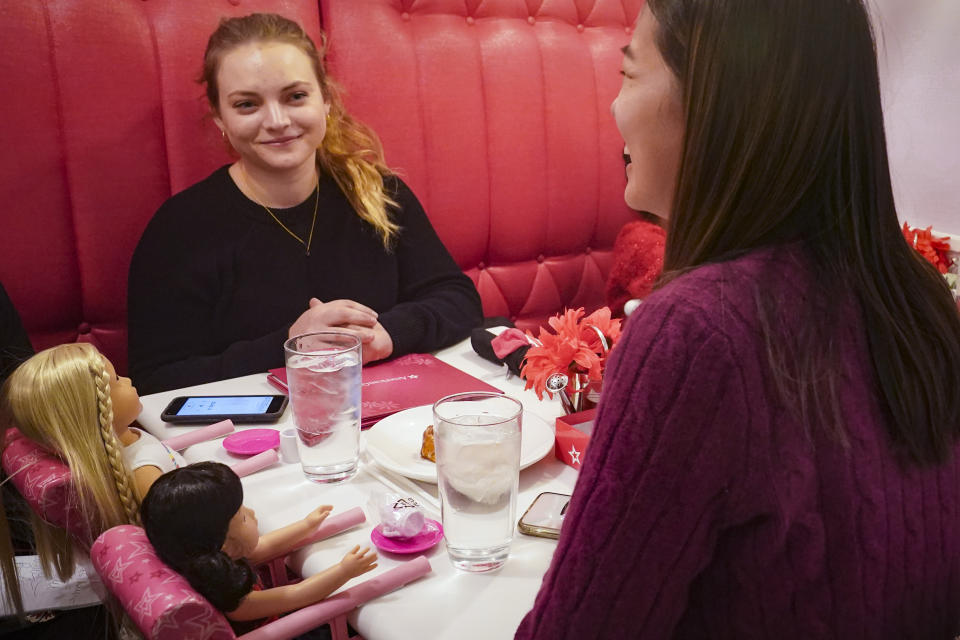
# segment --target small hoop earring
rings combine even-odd
[[[222,139],[225,140],[227,139],[226,135],[224,130],[221,129],[220,131],[221,133]]]

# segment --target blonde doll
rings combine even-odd
[[[70,470],[80,509],[94,537],[116,524],[139,523],[139,501],[154,480],[163,472],[186,464],[180,456],[164,447],[150,435],[131,426],[142,408],[136,390],[127,378],[117,376],[113,365],[90,344],[62,344],[38,353],[22,364],[8,379],[3,389],[4,426],[16,426],[23,435],[62,458]],[[74,566],[72,544],[66,532],[43,521],[31,513],[38,555],[49,576],[54,568],[62,580],[72,574]],[[12,554],[7,544],[1,559],[9,594],[19,595],[14,576]],[[0,538],[10,540],[5,518],[0,518]]]

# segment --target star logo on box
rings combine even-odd
[[[581,452],[577,450],[575,446],[571,446],[571,450],[568,452],[570,456],[571,460],[571,464],[580,465],[580,456]]]

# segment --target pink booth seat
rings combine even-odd
[[[384,143],[388,164],[397,168],[424,204],[437,231],[462,268],[473,278],[481,295],[485,316],[508,316],[522,328],[533,328],[564,307],[586,307],[589,312],[604,303],[604,284],[611,265],[611,249],[619,229],[632,217],[624,202],[623,141],[616,130],[609,106],[619,90],[620,48],[628,43],[643,0],[349,0],[320,0],[324,26],[330,38],[330,70],[346,89],[347,108],[377,131]]]
[[[0,120],[7,124],[0,162],[0,277],[37,349],[74,340],[93,342],[123,372],[127,370],[126,289],[129,260],[145,225],[163,200],[206,176],[230,158],[206,112],[202,89],[196,82],[206,41],[221,17],[273,10],[298,21],[315,37],[322,22],[330,35],[330,67],[346,89],[346,105],[383,137],[387,160],[413,188],[454,258],[478,285],[486,315],[508,316],[527,329],[567,306],[601,306],[616,233],[631,215],[623,202],[622,142],[608,110],[619,86],[620,47],[626,43],[643,0],[325,0],[172,0],[35,0],[0,3],[0,41],[14,43],[0,60],[7,98],[0,102]]]
[[[93,539],[88,523],[84,518],[74,493],[70,470],[61,459],[24,436],[17,429],[9,429],[5,435],[5,446],[2,456],[2,468],[32,510],[45,521],[68,532],[80,547],[88,550]]]
[[[157,556],[141,528],[129,525],[111,528],[97,539],[90,551],[94,566],[107,587],[148,640],[174,639],[181,640],[203,639],[208,640],[232,639],[236,637],[225,617],[191,587],[187,580],[166,566]],[[247,640],[262,639],[280,640],[293,637],[322,624],[330,622],[334,640],[347,640],[345,615],[362,603],[414,580],[430,571],[429,561],[421,556],[374,578],[364,581],[325,600],[292,613],[242,636]]]

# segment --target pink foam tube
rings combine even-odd
[[[321,524],[314,533],[303,539],[295,548],[280,554],[284,556],[293,551],[313,543],[330,537],[366,521],[365,515],[361,507],[355,507],[344,512],[329,516]],[[260,561],[263,563],[271,561],[280,556],[276,556]]]
[[[268,449],[245,460],[231,465],[232,470],[241,478],[266,468],[276,463],[279,459],[278,452],[274,449]]]
[[[231,419],[227,419],[182,435],[176,436],[162,441],[166,446],[175,451],[180,451],[192,445],[211,440],[230,433],[234,431],[234,425]]]
[[[427,557],[419,556],[378,576],[371,578],[315,604],[303,608],[241,636],[240,640],[277,640],[294,637],[318,626],[331,619],[348,612],[370,600],[402,586],[430,572],[431,568]]]
[[[355,507],[341,513],[328,516],[313,534],[298,544],[298,548],[330,537],[359,524],[365,522],[365,515],[361,507]]]

